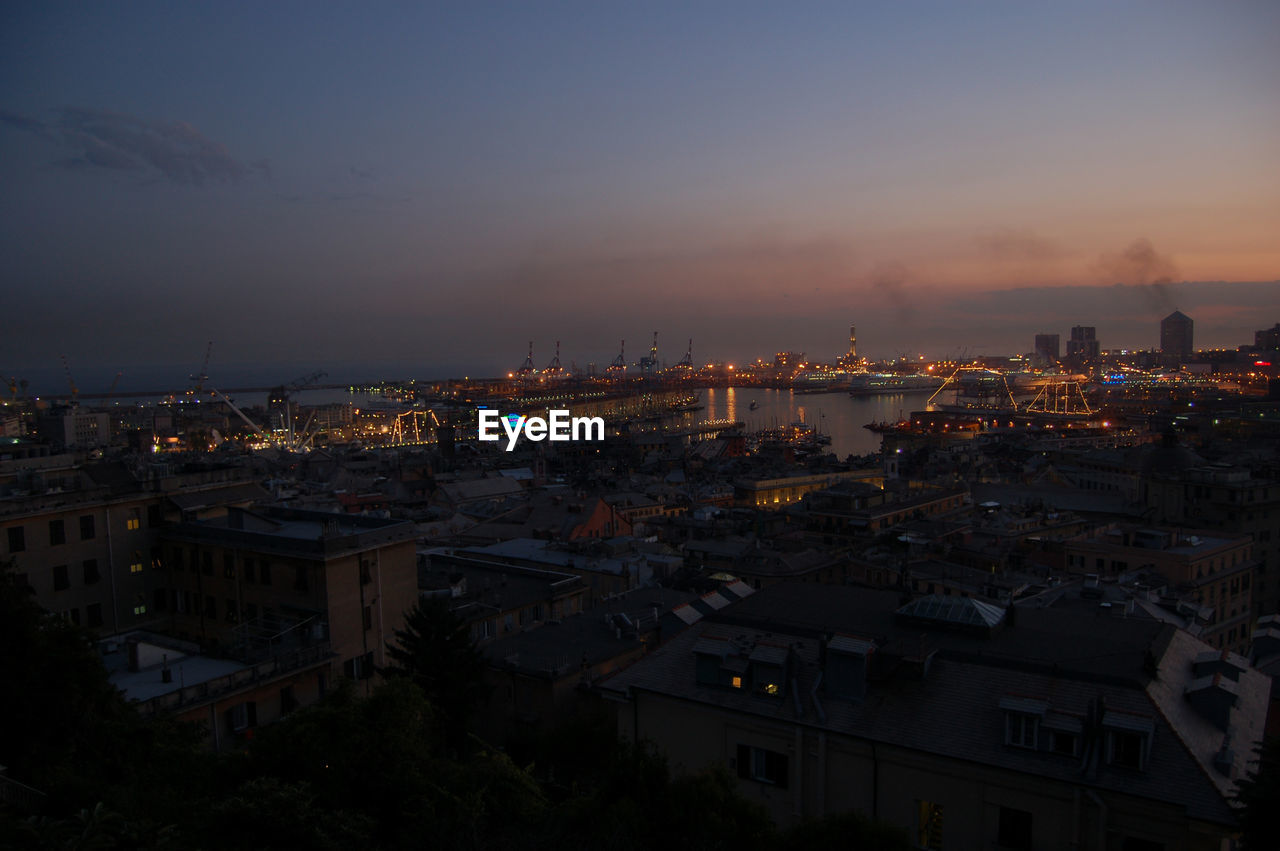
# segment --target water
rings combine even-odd
[[[899,417],[924,408],[929,394],[916,393],[858,397],[850,397],[846,391],[823,393],[797,394],[792,391],[746,387],[739,388],[701,390],[703,410],[683,414],[684,422],[691,425],[703,420],[736,420],[744,422],[749,432],[804,421],[833,439],[828,450],[842,459],[848,455],[862,455],[878,452],[882,436],[863,427],[873,421],[896,421]],[[758,404],[757,410],[749,410],[752,400]]]
[[[882,436],[865,428],[866,424],[875,421],[896,421],[899,417],[924,408],[929,394],[919,393],[850,397],[845,390],[826,393],[797,394],[792,391],[746,387],[706,388],[700,391],[703,409],[682,414],[669,423],[688,428],[706,420],[731,420],[744,422],[750,432],[804,421],[833,439],[827,450],[842,459],[848,455],[863,455],[878,452]],[[317,405],[329,403],[353,403],[360,406],[370,401],[368,394],[352,394],[344,389],[312,390],[295,391],[291,396],[302,405]],[[243,408],[267,405],[267,393],[234,395],[236,403]],[[106,405],[124,407],[139,403],[155,405],[159,399],[130,399],[126,397],[106,401]],[[749,409],[753,400],[758,406],[756,410]]]

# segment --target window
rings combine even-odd
[[[132,508],[126,522],[126,530],[133,531],[140,529],[141,523],[141,510],[138,508]]]
[[[292,685],[282,686],[280,693],[281,715],[286,715],[293,711],[297,706],[297,702]]]
[[[212,554],[208,551],[200,553],[201,569],[202,574],[206,576],[213,576],[213,571]]]
[[[294,586],[295,590],[305,592],[309,590],[308,574],[306,565],[297,565],[295,568],[295,579]]]
[[[1038,718],[1033,715],[1009,711],[1006,715],[1006,744],[1018,747],[1033,749],[1037,747]]]
[[[261,562],[259,577],[260,583],[265,586],[268,586],[272,584],[271,575],[271,564],[265,560]]]
[[[132,555],[129,568],[131,574],[137,574],[143,572],[143,558],[140,551],[135,550]]]
[[[917,845],[922,848],[929,849],[941,849],[943,836],[943,806],[930,801],[918,800],[917,805],[918,818],[917,833]]]
[[[9,553],[17,553],[25,551],[25,528],[21,525],[7,528],[8,543]]]
[[[51,547],[65,544],[65,525],[62,519],[49,520],[49,539]]]
[[[1116,730],[1110,730],[1108,734],[1108,762],[1113,765],[1125,768],[1139,769],[1143,768],[1144,744],[1144,738],[1140,733]]]
[[[133,610],[133,614],[136,616],[141,616],[145,615],[147,611],[147,607],[145,603],[139,603],[134,605]]]
[[[80,535],[81,540],[89,540],[94,539],[96,535],[95,524],[95,518],[91,515],[83,515],[79,517]]]
[[[371,651],[361,656],[347,660],[344,664],[344,672],[346,676],[352,679],[369,679],[375,674],[373,663],[373,653]]]
[[[248,701],[236,705],[227,710],[228,726],[235,732],[240,732],[250,728],[256,726],[256,702]]]
[[[74,625],[79,626],[81,622],[79,608],[72,608],[66,612],[66,616],[70,623]]]
[[[87,626],[92,628],[101,627],[103,623],[102,616],[102,611],[101,604],[94,603],[87,606],[86,611]]]
[[[252,621],[256,619],[258,615],[258,609],[256,604],[252,603],[246,603],[244,606],[244,617],[246,621]]]
[[[759,782],[771,784],[784,789],[788,787],[788,757],[783,754],[760,748],[739,744],[737,748],[737,771],[739,777]]]
[[[255,582],[255,563],[253,559],[249,558],[243,558],[243,571],[244,581],[251,584]]]
[[[153,569],[163,569],[164,565],[161,548],[157,546],[151,548],[150,554],[151,564]]]
[[[1019,851],[1029,851],[1033,848],[1032,839],[1032,813],[1002,806],[999,810],[998,830],[997,841],[1001,848],[1012,849]]]
[[[207,595],[205,599],[205,617],[212,619],[216,618],[217,614],[216,600],[212,595]]]
[[[224,577],[228,579],[235,579],[236,573],[235,569],[234,556],[231,554],[224,554],[223,559],[224,573]]]
[[[1074,756],[1078,755],[1078,749],[1079,737],[1073,733],[1061,731],[1052,731],[1050,735],[1050,748],[1052,752],[1061,755],[1070,756]]]
[[[97,583],[100,578],[97,559],[88,559],[83,562],[83,580],[85,585],[92,585]]]
[[[171,549],[170,560],[170,564],[173,570],[177,571],[181,571],[185,569],[184,550],[180,547],[175,547]]]
[[[226,601],[226,621],[232,623],[238,622],[238,609],[237,600],[229,598]]]
[[[68,571],[67,565],[57,565],[53,567],[53,585],[54,591],[62,591],[66,590],[70,587]]]

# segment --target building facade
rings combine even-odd
[[[738,777],[741,793],[761,804],[781,824],[853,810],[902,828],[917,848],[1221,850],[1236,828],[1229,798],[1247,766],[1247,750],[1263,735],[1270,681],[1235,655],[1221,653],[1166,623],[1033,608],[1017,611],[954,597],[922,597],[904,606],[896,593],[804,585],[769,587],[706,618],[603,684],[606,696],[618,702],[618,730],[625,738],[653,741],[679,771],[724,764]]]
[[[1162,353],[1166,358],[1175,359],[1180,361],[1188,359],[1193,351],[1193,333],[1194,323],[1192,319],[1179,311],[1175,311],[1160,322],[1160,344]]]

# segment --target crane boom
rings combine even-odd
[[[73,402],[77,400],[78,394],[78,388],[75,382],[70,369],[68,360],[66,355],[62,354],[60,357],[69,385]]]
[[[271,438],[262,431],[260,427],[256,424],[230,399],[218,390],[213,387],[209,388],[211,393],[226,404],[250,427],[253,432],[266,442],[270,442]]]
[[[206,351],[200,373],[189,376],[189,379],[196,382],[194,390],[198,393],[203,390],[203,385],[208,379],[208,366],[210,361],[212,349],[214,341],[210,340],[207,344]]]

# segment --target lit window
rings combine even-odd
[[[731,684],[733,688],[742,688],[742,677],[736,675],[731,678]]]
[[[943,805],[928,801],[918,800],[918,830],[917,841],[918,847],[929,849],[942,849],[943,821]]]
[[[135,616],[145,615],[147,611],[147,606],[143,604],[133,606],[133,612]]]

